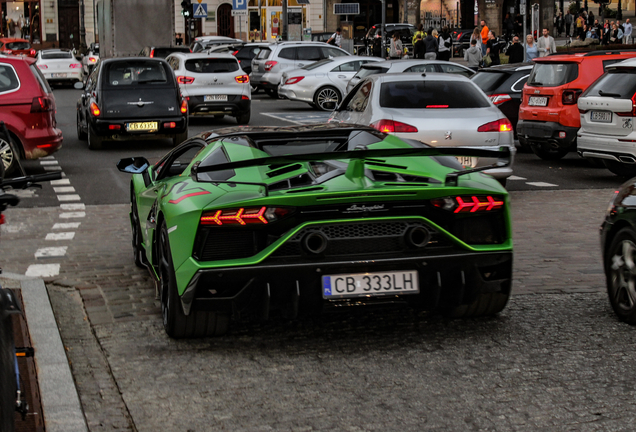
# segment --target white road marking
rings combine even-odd
[[[20,198],[29,198],[38,197],[38,196],[35,189],[14,189],[7,193],[18,196]]]
[[[55,193],[66,193],[75,192],[75,188],[72,186],[62,186],[60,187],[53,187]]]
[[[508,177],[508,180],[528,180],[525,178],[512,175]]]
[[[54,186],[64,185],[68,185],[70,184],[70,180],[66,178],[62,179],[54,180],[50,181],[50,184]]]
[[[35,258],[41,258],[56,257],[65,256],[67,251],[67,246],[60,247],[47,247],[38,249],[35,253]]]
[[[86,213],[84,212],[68,212],[66,213],[60,213],[59,217],[64,219],[73,218],[82,218],[86,216]]]
[[[81,210],[85,210],[85,204],[81,203],[77,203],[75,204],[61,204],[60,207],[62,210],[69,211]]]
[[[533,186],[540,187],[556,187],[559,185],[543,182],[527,182],[526,184]]]
[[[60,269],[60,264],[34,264],[29,266],[25,274],[26,276],[35,277],[47,277],[58,276]]]
[[[40,164],[43,166],[48,166],[59,165],[58,161],[56,160],[40,160]]]
[[[80,226],[81,222],[72,222],[68,223],[55,223],[52,228],[53,229],[70,229],[77,228]]]
[[[67,195],[57,195],[58,200],[61,201],[78,201],[81,199],[79,195],[77,194],[71,194]]]
[[[75,237],[75,232],[61,232],[59,233],[48,233],[46,236],[45,240],[55,241],[64,240],[71,240]]]
[[[61,167],[56,165],[57,166],[45,166],[42,168],[46,171],[61,171],[62,169]]]

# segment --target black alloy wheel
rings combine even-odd
[[[91,127],[89,123],[87,127],[88,129],[88,148],[91,150],[98,150],[102,148],[103,146],[103,141],[104,141],[103,137],[98,136],[92,127]]]
[[[315,94],[314,97],[314,103],[320,110],[327,111],[333,111],[339,104],[341,100],[341,96],[338,90],[331,86],[321,87]]]
[[[636,324],[636,233],[630,228],[622,228],[613,239],[606,255],[605,270],[608,295],[612,308],[621,321],[631,324]]]
[[[15,148],[13,144],[2,137],[0,137],[0,159],[4,167],[5,174],[8,175],[12,173],[16,168],[18,163],[17,158],[19,158],[19,154],[15,150]]]

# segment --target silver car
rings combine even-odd
[[[261,48],[258,54],[252,61],[252,70],[250,76],[252,83],[265,91],[271,98],[278,98],[278,88],[284,72],[304,67],[310,64],[323,59],[349,56],[350,54],[343,49],[320,42],[277,42]]]
[[[199,53],[174,53],[165,58],[174,72],[183,97],[188,101],[189,112],[190,116],[207,115],[212,115],[217,119],[229,115],[236,117],[237,123],[242,125],[249,123],[251,112],[251,90],[249,82],[249,76],[240,68],[237,58],[230,54],[218,53],[211,55]]]
[[[465,66],[459,64],[441,60],[408,59],[410,60],[389,60],[363,66],[353,78],[349,82],[346,89],[347,94],[358,82],[369,76],[382,73],[422,72],[432,72],[458,74],[463,76],[470,77],[477,72]]]
[[[400,74],[382,74],[369,77],[359,83],[346,97],[341,104],[333,113],[329,121],[369,125],[385,133],[391,133],[403,139],[415,139],[433,146],[508,146],[514,155],[515,150],[511,123],[474,82],[463,76],[452,74],[428,73],[402,73]],[[512,167],[491,169],[486,172],[504,183],[506,178],[512,174]],[[494,160],[479,160],[473,157],[460,158],[460,162],[467,168],[492,164]]]
[[[313,106],[326,111],[331,111],[336,108],[346,94],[346,87],[348,82],[364,64],[380,61],[382,59],[375,57],[348,56],[332,59],[324,59],[299,69],[288,72],[284,72],[278,90],[279,95],[291,100],[306,102]]]

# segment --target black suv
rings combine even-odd
[[[513,125],[515,136],[519,112],[519,107],[522,100],[522,90],[535,63],[530,62],[496,66],[485,69],[481,69],[471,78],[476,85],[480,87],[491,100],[503,112]]]
[[[109,140],[123,141],[145,139],[172,138],[174,146],[187,139],[188,125],[188,102],[182,98],[174,73],[167,62],[163,59],[131,57],[101,60],[90,75],[84,87],[80,83],[76,83],[75,88],[83,88],[81,96],[77,103],[77,134],[79,140],[88,140],[88,146],[91,150],[101,148],[104,141]]]
[[[387,23],[385,26],[385,41],[386,47],[389,47],[390,39],[395,32],[398,32],[404,48],[408,50],[409,55],[412,55],[413,45],[413,37],[416,31],[416,27],[410,24],[402,23]],[[376,40],[381,38],[382,24],[376,24],[370,28],[365,37],[365,44],[369,49],[368,55],[377,55],[377,45]],[[386,55],[379,55],[382,57],[386,57]]]

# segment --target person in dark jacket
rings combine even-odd
[[[434,60],[437,58],[438,42],[436,37],[437,31],[430,28],[427,36],[424,41],[425,47],[425,59]]]
[[[423,40],[422,39],[422,35],[418,33],[417,35],[416,33],[416,41],[413,47],[413,52],[415,60],[416,59],[424,59],[425,57],[426,50],[426,46]]]
[[[513,39],[513,42],[508,49],[507,52],[509,59],[508,63],[519,63],[523,62],[524,58],[524,51],[523,46],[519,43],[519,39],[516,35]]]
[[[492,61],[491,66],[500,65],[499,49],[500,50],[499,44],[492,31],[489,31],[488,36],[489,38],[487,43],[487,47],[486,54],[489,55]]]

